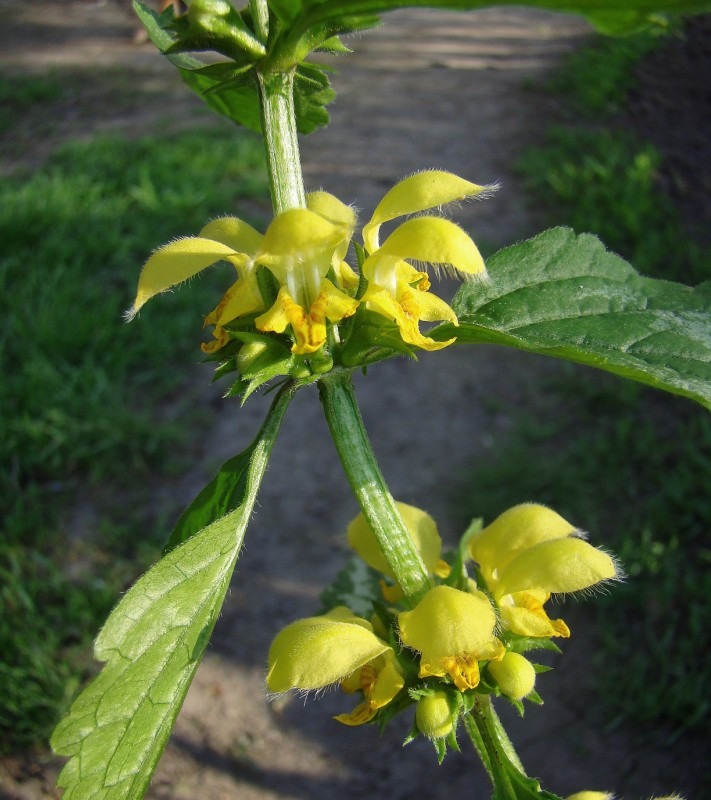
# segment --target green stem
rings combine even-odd
[[[485,695],[477,697],[475,704],[470,713],[470,718],[465,726],[475,747],[481,758],[494,786],[496,796],[514,800],[517,796],[505,766],[502,750],[499,746],[498,730],[493,720],[494,713],[490,698]],[[473,730],[470,719],[474,722]]]
[[[323,378],[319,381],[320,396],[333,440],[344,470],[368,523],[376,536],[395,577],[407,597],[415,598],[430,587],[430,580],[420,554],[403,522],[378,466],[364,427],[353,389],[349,373],[336,373]]]
[[[297,134],[293,91],[294,71],[262,74],[258,72],[259,83],[261,118],[271,195],[275,215],[291,208],[305,207],[305,197]]]
[[[250,9],[254,23],[256,35],[262,43],[266,45],[269,31],[269,12],[267,0],[250,0]]]

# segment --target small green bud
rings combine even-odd
[[[452,710],[446,691],[437,691],[419,700],[416,707],[416,722],[418,730],[426,737],[433,740],[445,737],[451,733],[454,727]]]
[[[267,349],[267,344],[264,342],[249,342],[242,346],[236,356],[237,367],[242,374],[249,374],[250,368],[256,359],[264,353]]]
[[[534,687],[536,675],[533,665],[523,656],[517,653],[509,651],[504,656],[502,660],[490,662],[488,668],[490,674],[495,680],[504,695],[516,700],[520,700],[532,691]]]

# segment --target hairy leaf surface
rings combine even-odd
[[[577,235],[567,228],[555,228],[497,253],[487,262],[490,283],[466,283],[458,292],[452,304],[461,324],[459,328],[444,324],[429,334],[440,340],[455,336],[460,344],[470,342],[502,344],[537,353],[554,356],[603,369],[697,401],[711,408],[711,283],[705,283],[694,289],[680,284],[643,277],[620,257],[608,251],[594,235]]]
[[[237,459],[241,469],[230,471],[231,487],[225,477],[213,491],[199,495],[196,514],[181,529],[184,542],[168,553],[131,588],[111,614],[95,643],[95,658],[106,663],[98,677],[77,697],[68,714],[56,728],[50,743],[57,754],[71,757],[59,777],[58,785],[65,789],[64,800],[140,800],[145,792],[210,637],[225,596],[279,424],[293,392],[287,388],[278,396],[258,437]],[[234,509],[197,532],[191,526],[219,515],[227,507]]]

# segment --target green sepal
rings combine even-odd
[[[524,698],[535,704],[539,705],[543,705],[544,701],[536,690],[534,689]]]
[[[446,737],[442,737],[444,738],[430,740],[435,750],[437,758],[438,764],[441,765],[446,755],[447,751],[447,741]]]
[[[538,664],[533,662],[532,665],[536,674],[543,674],[554,670],[554,668],[548,665]]]
[[[510,632],[508,632],[505,637],[508,648],[512,651],[521,654],[534,650],[547,650],[559,654],[563,652],[552,639],[540,637],[528,637]]]
[[[293,384],[287,384],[279,393],[273,402],[263,426],[251,444],[242,452],[225,462],[217,474],[202,490],[180,517],[164,548],[164,554],[169,553],[192,537],[200,530],[238,507],[243,503],[249,489],[250,476],[257,470],[264,468],[286,409],[296,389]]]
[[[315,50],[318,52],[326,52],[337,55],[344,54],[348,54],[354,52],[342,42],[338,36],[332,36],[326,40]]]
[[[509,697],[503,694],[499,695],[504,698],[510,705],[512,705],[517,712],[522,719],[525,715],[525,709],[524,704],[521,700]]]
[[[489,283],[464,283],[451,304],[460,322],[459,328],[445,323],[428,334],[440,340],[456,336],[458,343],[486,343],[507,345],[531,352],[553,356],[592,366],[695,400],[711,409],[711,281],[694,288],[675,283],[643,277],[620,257],[608,251],[596,237],[589,234],[577,235],[568,228],[553,228],[536,237],[500,251],[488,261]]]
[[[236,362],[240,377],[228,391],[226,396],[242,396],[242,404],[261,386],[277,377],[289,375],[294,363],[294,357],[289,348],[279,339],[271,335],[242,331],[229,331],[230,337],[243,343],[236,356]]]
[[[344,366],[354,367],[397,354],[404,355],[413,360],[417,360],[414,349],[403,342],[399,329],[396,324],[380,314],[366,309],[360,306],[354,316],[352,326],[349,330],[347,343],[339,349],[337,357]]]

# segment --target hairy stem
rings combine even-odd
[[[294,71],[262,74],[258,73],[259,83],[261,118],[271,195],[274,213],[278,214],[289,209],[306,206],[297,134],[293,91]]]
[[[364,427],[351,382],[350,374],[331,374],[319,381],[320,396],[333,440],[345,472],[365,517],[377,538],[390,567],[406,596],[415,599],[430,587],[430,580],[418,550],[404,524],[378,466]]]

